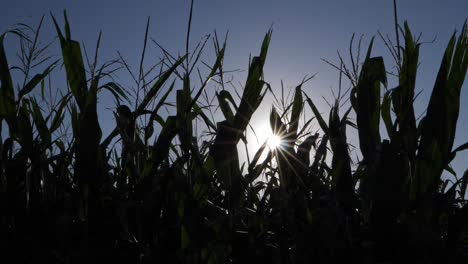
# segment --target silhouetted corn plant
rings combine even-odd
[[[460,92],[468,67],[467,51],[468,45],[466,23],[458,37],[454,34],[445,52],[425,117],[418,124],[413,106],[420,46],[405,22],[403,29],[404,47],[396,47],[402,56],[395,54],[398,72],[398,86],[387,90],[387,76],[383,57],[372,57],[372,39],[362,65],[351,56],[353,67],[351,72],[342,64],[338,69],[351,80],[350,107],[343,111],[340,74],[340,93],[330,108],[328,120],[319,110],[311,97],[303,91],[307,78],[296,87],[291,102],[282,98],[282,107],[273,107],[269,116],[272,132],[281,138],[281,145],[273,150],[264,142],[252,158],[241,164],[237,145],[247,142],[250,120],[271,87],[264,78],[263,73],[272,34],[271,30],[264,36],[259,55],[251,59],[244,87],[237,99],[225,85],[226,72],[223,65],[227,41],[220,43],[216,34],[213,39],[215,57],[204,77],[199,68],[208,37],[191,49],[189,43],[193,5],[192,1],[184,56],[173,56],[156,43],[165,57],[145,71],[145,57],[149,36],[149,18],[146,27],[138,74],[133,72],[123,57],[98,66],[101,33],[91,63],[77,41],[72,39],[69,22],[65,13],[63,31],[54,17],[69,91],[56,100],[45,99],[46,80],[58,63],[42,53],[51,46],[39,47],[38,38],[42,20],[31,38],[23,29],[8,32],[19,36],[22,49],[19,67],[10,67],[3,44],[6,34],[0,35],[0,201],[1,205],[0,244],[2,259],[25,263],[44,261],[55,263],[105,262],[128,263],[168,262],[173,263],[276,263],[403,262],[407,260],[437,263],[462,260],[468,226],[466,195],[468,176],[467,172],[451,185],[441,177],[457,153],[468,148],[467,143],[453,150],[460,100]],[[106,88],[116,100],[114,129],[103,139],[98,118],[98,94]],[[135,82],[134,101],[129,100],[130,87],[114,82],[112,78],[120,64]],[[347,126],[357,129],[362,159],[353,164]],[[16,96],[11,72],[18,68],[24,76]],[[31,74],[39,63],[50,63],[35,75]],[[309,127],[315,120],[321,131],[312,134]],[[384,139],[380,131],[381,119],[389,137]],[[213,113],[219,110],[223,120],[217,123]],[[310,108],[313,116],[308,116],[305,105]],[[168,116],[161,113],[166,106],[169,110]],[[40,95],[33,90],[41,85]]]

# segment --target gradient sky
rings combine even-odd
[[[323,113],[329,111],[321,96],[331,99],[330,88],[336,89],[338,85],[338,73],[321,60],[321,57],[337,63],[337,51],[347,54],[351,34],[364,35],[363,48],[367,48],[368,41],[378,30],[393,37],[393,1],[389,0],[244,0],[195,0],[191,44],[195,45],[202,37],[216,30],[221,36],[229,29],[228,48],[225,63],[225,68],[246,70],[249,54],[257,55],[264,33],[272,26],[274,31],[265,71],[265,78],[277,91],[282,79],[288,89],[299,83],[306,74],[319,74],[304,86],[304,90],[315,99]],[[150,35],[170,51],[175,53],[184,51],[186,26],[188,18],[189,0],[115,0],[111,1],[89,0],[15,0],[2,3],[2,15],[0,19],[0,33],[19,22],[35,25],[43,13],[47,15],[44,31],[45,40],[56,35],[49,15],[50,11],[61,19],[62,9],[67,9],[72,29],[72,37],[88,46],[88,53],[93,50],[99,31],[103,30],[101,57],[103,61],[116,57],[116,50],[120,51],[136,69],[141,50],[146,20],[151,15]],[[460,29],[468,13],[468,0],[399,0],[398,7],[400,23],[407,19],[415,35],[423,32],[421,41],[430,42],[436,37],[436,42],[421,45],[420,64],[416,90],[423,91],[416,103],[417,114],[422,113],[425,109],[446,44],[455,29]],[[462,92],[460,115],[455,147],[468,141],[468,86],[465,82]],[[373,55],[385,56],[387,69],[391,69],[393,62],[381,41],[376,41]],[[458,173],[462,173],[468,166],[468,151],[457,157],[453,165]],[[264,102],[260,109],[263,119],[270,106],[269,102]],[[102,118],[103,131],[114,122],[109,118]],[[149,59],[159,50],[150,44]],[[243,84],[245,74],[240,73],[236,78]],[[263,122],[257,114],[253,119],[257,124]],[[7,42],[7,48],[13,48],[13,42]],[[52,52],[58,52],[59,48],[54,48]],[[391,79],[390,88],[395,86]]]

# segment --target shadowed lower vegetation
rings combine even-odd
[[[466,195],[468,172],[452,181],[442,176],[445,170],[455,174],[449,165],[457,153],[468,148],[468,144],[453,146],[460,103],[460,92],[468,68],[468,32],[465,24],[459,34],[454,33],[446,48],[425,114],[418,121],[413,107],[420,46],[406,23],[401,29],[404,43],[396,48],[389,47],[396,60],[398,86],[387,88],[387,73],[383,58],[372,55],[372,39],[362,63],[351,54],[351,69],[340,63],[340,76],[348,77],[351,85],[350,92],[336,96],[327,117],[321,113],[310,96],[302,90],[305,80],[295,88],[293,98],[280,109],[273,108],[269,117],[271,128],[282,140],[280,148],[270,149],[265,142],[251,159],[239,157],[238,146],[246,144],[249,122],[265,96],[272,89],[262,76],[272,32],[264,37],[259,55],[251,58],[245,83],[236,99],[225,86],[223,62],[227,44],[213,37],[215,56],[207,71],[197,71],[201,55],[209,36],[190,52],[188,33],[186,54],[180,57],[172,56],[161,47],[164,57],[146,72],[143,68],[148,37],[147,25],[139,71],[135,75],[122,57],[115,61],[99,64],[100,35],[91,61],[78,42],[72,39],[70,27],[65,14],[63,26],[53,17],[61,49],[61,60],[53,62],[44,53],[50,45],[41,46],[38,40],[42,20],[37,28],[16,29],[0,35],[0,262],[7,263],[457,263],[467,260],[468,210]],[[115,100],[115,127],[104,137],[98,118],[98,99],[102,90],[108,90]],[[6,36],[18,36],[21,49],[18,66],[13,67],[8,63],[4,43]],[[62,65],[66,77],[67,91],[63,93],[47,91],[49,75],[58,71]],[[352,160],[347,129],[357,129],[360,159],[356,162]],[[113,76],[126,69],[137,87],[133,97],[129,88],[114,81]],[[316,134],[309,131],[313,121],[321,128]],[[215,91],[207,91],[210,81],[215,83]],[[349,100],[351,104],[347,109],[342,102]]]

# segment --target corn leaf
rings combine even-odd
[[[45,69],[42,73],[38,74],[37,74],[20,90],[18,94],[18,100],[21,100],[24,96],[32,91],[37,85],[43,81],[45,77],[49,75],[50,73],[55,67],[58,61],[57,61],[55,62],[54,62]]]
[[[455,32],[450,40],[445,52],[430,99],[424,124],[421,133],[421,140],[418,152],[416,168],[416,180],[411,191],[412,199],[434,189],[430,189],[435,183],[450,160],[455,135],[460,103],[460,94],[462,85],[467,72],[468,62],[468,32],[465,24],[460,35],[457,42]]]
[[[87,82],[85,73],[85,69],[80,46],[78,42],[71,39],[70,29],[66,12],[64,12],[65,28],[66,36],[64,37],[56,20],[54,16],[52,16],[53,21],[55,25],[57,33],[58,33],[62,51],[62,56],[65,67],[68,82],[71,90],[78,104],[80,111],[84,111],[85,106],[87,97]]]
[[[135,116],[138,116],[142,114],[142,113],[150,102],[150,101],[154,99],[154,98],[158,92],[162,87],[166,81],[167,81],[177,68],[178,66],[182,64],[187,55],[185,55],[180,58],[165,72],[164,72],[152,86],[147,93],[140,104],[136,109],[135,112]]]
[[[301,86],[303,85],[300,85],[296,87],[293,103],[292,102],[293,106],[292,108],[290,125],[288,133],[289,134],[291,139],[295,141],[298,135],[297,133],[299,122],[300,115],[303,109],[303,100]]]

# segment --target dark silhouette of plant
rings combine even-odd
[[[72,39],[70,26],[65,12],[63,31],[57,20],[52,16],[59,39],[63,64],[69,91],[56,101],[45,97],[46,79],[60,63],[44,55],[49,46],[39,47],[38,41],[42,20],[35,31],[15,30],[0,35],[0,212],[0,257],[7,263],[76,263],[99,262],[126,263],[340,263],[347,262],[370,263],[458,263],[466,259],[465,242],[468,233],[467,172],[451,185],[441,176],[457,153],[468,148],[468,143],[453,148],[460,103],[460,92],[468,67],[468,32],[465,24],[458,35],[454,33],[447,46],[425,115],[418,123],[413,109],[420,44],[413,36],[406,22],[402,29],[402,46],[397,47],[398,86],[387,89],[387,75],[383,58],[372,56],[373,38],[361,66],[351,53],[352,69],[348,69],[340,57],[340,91],[330,108],[328,121],[301,87],[312,78],[305,78],[295,89],[291,102],[283,101],[283,107],[272,107],[269,119],[272,130],[282,141],[276,149],[264,142],[253,157],[240,164],[238,145],[247,144],[246,136],[252,116],[272,87],[262,76],[273,31],[268,31],[263,40],[259,55],[251,58],[245,84],[237,99],[226,86],[223,63],[227,40],[220,42],[216,34],[212,39],[216,57],[204,77],[198,67],[209,36],[191,51],[189,43],[191,18],[188,23],[186,54],[175,57],[159,46],[165,57],[147,71],[143,68],[148,39],[148,19],[138,74],[134,74],[124,58],[98,65],[99,35],[93,61],[83,55],[80,43]],[[103,138],[97,112],[98,96],[102,90],[108,90],[115,98],[115,128]],[[10,67],[3,42],[8,33],[16,34],[22,46],[21,67]],[[362,157],[356,164],[352,162],[347,131],[349,127],[357,129]],[[131,89],[115,82],[112,77],[120,67],[126,69],[135,82],[134,101],[130,99]],[[350,107],[343,109],[341,87],[341,76],[351,78]],[[25,79],[14,82],[10,72],[19,68]],[[315,120],[322,130],[312,134],[308,127]],[[385,125],[388,138],[381,137],[380,121]],[[36,66],[45,64],[44,69],[33,75]],[[218,123],[214,117],[219,107],[221,119]],[[214,87],[211,99],[206,87]],[[162,110],[167,107],[172,109],[167,116]],[[313,115],[305,118],[307,106]],[[20,88],[16,95],[14,87],[17,82]],[[168,102],[175,94],[175,103]],[[33,91],[41,85],[41,92]]]

